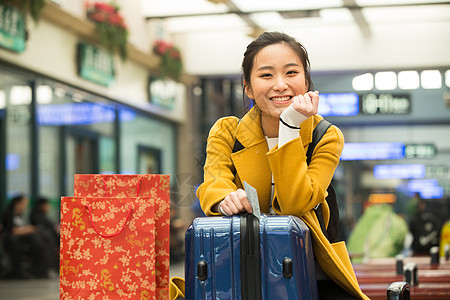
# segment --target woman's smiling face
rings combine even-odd
[[[290,105],[292,97],[308,92],[308,85],[305,78],[304,67],[298,54],[289,46],[282,43],[267,46],[260,50],[254,58],[253,67],[250,74],[250,83],[245,87],[245,91],[248,97],[254,99],[262,113],[262,117],[268,121],[272,119],[277,122],[281,113]]]

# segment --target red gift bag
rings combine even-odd
[[[156,292],[155,271],[155,223],[153,218],[155,202],[152,198],[126,197],[125,198],[107,197],[61,197],[61,233],[60,266],[60,299],[68,300],[103,299],[155,299]]]
[[[75,174],[74,181],[74,196],[103,197],[107,196],[120,198],[123,197],[133,197],[137,195],[141,197],[149,197],[155,200],[155,210],[154,214],[155,224],[155,246],[156,256],[155,260],[156,268],[156,291],[157,299],[168,299],[170,256],[170,241],[169,237],[170,229],[170,175],[151,174],[139,175],[123,175],[115,174],[111,175],[95,174]]]

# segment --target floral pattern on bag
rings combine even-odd
[[[154,214],[155,199],[146,197],[117,198],[113,197],[61,197],[61,245],[60,268],[60,299],[147,299],[143,295],[150,299],[155,299],[156,290],[155,271],[155,220],[151,218]]]
[[[170,229],[170,176],[157,174],[131,175],[111,174],[113,175],[99,174],[75,174],[74,179],[74,196],[99,197],[114,197],[119,198],[140,196],[155,199],[154,211],[155,233],[156,269],[155,271],[157,291],[157,299],[168,299],[169,278],[170,256],[170,241],[169,237]],[[132,243],[138,243],[139,241],[133,240]],[[133,239],[133,237],[128,238]]]

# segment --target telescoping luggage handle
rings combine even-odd
[[[245,213],[240,216],[240,239],[241,237],[240,245],[241,275],[241,299],[252,300],[262,300],[261,285],[261,266],[260,261],[261,257],[260,248],[260,238],[259,219],[252,214]]]

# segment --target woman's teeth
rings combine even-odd
[[[290,96],[287,96],[283,97],[273,97],[269,99],[272,101],[281,102],[290,100],[291,98]]]

